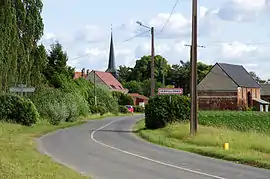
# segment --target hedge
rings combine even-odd
[[[28,126],[30,126],[34,124],[38,121],[39,117],[39,114],[35,106],[32,102],[31,100],[27,99],[24,98],[14,94],[0,94],[0,120],[3,120],[12,122]]]
[[[165,127],[167,123],[177,122],[179,121],[188,120],[190,117],[190,100],[191,99],[186,96],[174,95],[157,95],[149,100],[148,104],[146,105],[145,112],[145,124],[146,128],[150,129],[154,129],[161,128]]]

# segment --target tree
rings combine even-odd
[[[266,81],[261,79],[255,72],[252,71],[248,73],[252,76],[253,79],[259,83],[265,83]]]
[[[124,82],[130,81],[131,79],[132,68],[124,66],[122,66],[120,65],[118,70],[119,76],[119,81],[123,83]]]
[[[139,81],[141,82],[146,80],[150,78],[151,76],[151,57],[150,55],[148,56],[144,56],[137,60],[135,65],[133,69],[132,70],[130,77],[131,80]],[[170,69],[170,65],[168,65],[168,61],[166,59],[159,55],[158,55],[156,56],[155,57],[155,78],[158,82],[162,82],[163,73],[164,74],[165,78]]]
[[[68,58],[67,53],[63,51],[62,46],[59,42],[55,42],[57,43],[51,45],[51,51],[50,49],[47,59],[48,57],[48,62],[46,70],[44,73],[46,77],[46,78],[49,82],[51,84],[55,87],[60,87],[61,85],[61,81],[71,79],[74,73],[74,68],[69,67],[67,64]]]

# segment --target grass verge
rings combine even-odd
[[[145,129],[144,120],[141,120],[135,124],[134,129],[135,133],[142,138],[148,141],[161,145],[173,148],[195,153],[206,156],[227,160],[262,168],[270,169],[270,136],[265,134],[260,133],[248,132],[250,133],[233,131],[225,128],[216,128],[212,127],[200,126],[199,132],[195,137],[191,138],[189,135],[189,124],[185,123],[180,123],[169,125],[163,129],[151,130]],[[230,150],[228,151],[223,150],[223,144],[227,141],[230,145]]]
[[[0,155],[1,153],[0,162],[0,172],[1,178],[12,179],[16,178],[23,179],[32,179],[36,178],[41,179],[66,179],[64,178],[73,179],[86,179],[87,177],[81,175],[71,169],[68,168],[53,161],[50,157],[40,154],[37,149],[36,143],[34,139],[43,135],[49,132],[55,131],[55,130],[69,127],[81,124],[86,122],[86,119],[101,119],[105,117],[116,116],[112,114],[107,114],[102,116],[98,115],[95,115],[82,118],[74,122],[66,123],[62,123],[58,126],[54,126],[43,121],[39,122],[37,125],[30,127],[23,126],[15,124],[0,122]],[[123,116],[120,113],[119,116]]]

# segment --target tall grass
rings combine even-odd
[[[252,131],[253,132],[270,133],[270,113],[253,111],[200,111],[198,115],[199,124],[207,126],[221,127],[225,127],[230,129],[239,131],[248,132]]]

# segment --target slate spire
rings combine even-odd
[[[115,62],[114,46],[113,40],[113,36],[112,27],[111,29],[111,35],[110,48],[109,55],[108,70],[107,68],[106,72],[110,72],[116,79],[118,76],[118,75]]]

